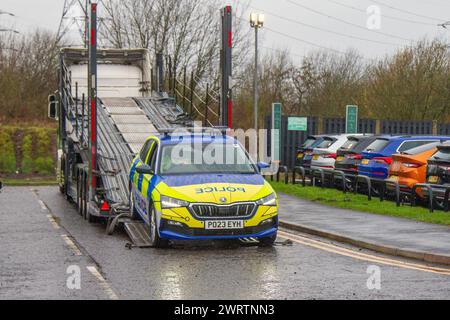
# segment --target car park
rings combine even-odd
[[[268,165],[253,163],[243,147],[234,139],[225,135],[213,136],[196,136],[189,133],[185,135],[166,135],[162,137],[155,136],[149,137],[131,164],[130,175],[130,213],[133,218],[143,220],[148,230],[151,246],[156,247],[165,247],[170,240],[194,240],[250,238],[259,240],[259,244],[263,246],[272,245],[276,239],[278,224],[278,199],[271,186],[259,172]],[[205,156],[213,151],[226,157],[215,161],[205,160]],[[176,156],[180,153],[184,155],[179,160]],[[203,156],[198,161],[198,155]]]
[[[314,148],[313,151],[311,163],[311,169],[332,169],[334,168],[337,155],[337,151],[348,141],[350,137],[362,136],[362,134],[343,134],[336,136],[324,137],[324,141]]]
[[[407,150],[426,144],[433,142],[450,139],[450,137],[440,136],[390,136],[387,135],[378,137],[362,153],[362,158],[361,162],[358,166],[358,174],[367,176],[371,178],[380,179],[384,180],[388,177],[389,167],[392,162],[392,155],[396,153],[400,153]]]
[[[389,180],[399,184],[402,192],[411,192],[412,189],[417,183],[426,183],[427,162],[430,157],[437,152],[437,146],[441,144],[441,142],[434,142],[404,151],[398,154],[394,154],[392,157],[393,160],[389,168]],[[420,188],[416,190],[419,196],[423,197],[422,191]],[[393,188],[392,185],[388,185],[389,190]]]
[[[444,204],[445,188],[450,187],[450,143],[448,142],[437,146],[437,151],[432,155],[428,161],[426,177],[428,183],[433,185],[438,187],[432,191],[436,194],[436,203],[438,207],[443,208]]]

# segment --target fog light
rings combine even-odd
[[[183,227],[183,224],[179,222],[175,221],[173,221],[169,220],[168,223],[170,225],[176,226]]]
[[[260,224],[262,225],[272,223],[273,221],[273,219],[271,218],[269,219],[263,220]]]

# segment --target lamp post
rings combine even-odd
[[[256,13],[250,13],[250,25],[255,31],[255,58],[254,81],[254,128],[257,132],[258,128],[258,90],[257,86],[258,70],[258,29],[263,27],[264,21],[264,14]]]

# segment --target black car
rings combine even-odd
[[[368,136],[355,136],[349,137],[347,142],[337,151],[336,155],[335,170],[339,170],[344,172],[347,174],[357,175],[358,167],[362,159],[361,153],[373,142],[377,139],[376,136],[366,135]]]
[[[312,135],[307,137],[307,138],[303,143],[297,150],[295,164],[297,166],[303,166],[304,164],[305,156],[307,157],[310,152],[312,155],[312,149],[323,141],[324,137],[323,135]]]
[[[427,170],[427,182],[430,184],[434,184],[440,186],[446,187],[450,187],[450,143],[445,143],[437,146],[438,150],[428,161]],[[435,192],[437,199],[436,203],[439,207],[443,208],[444,204],[443,200],[444,200],[445,189],[436,188]]]

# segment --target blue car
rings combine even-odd
[[[413,148],[429,143],[450,140],[450,137],[446,136],[396,136],[384,135],[379,137],[368,146],[362,153],[362,160],[360,165],[358,165],[358,174],[367,176],[371,178],[384,179],[388,178],[389,167],[392,161],[392,155],[396,153],[400,153]]]

